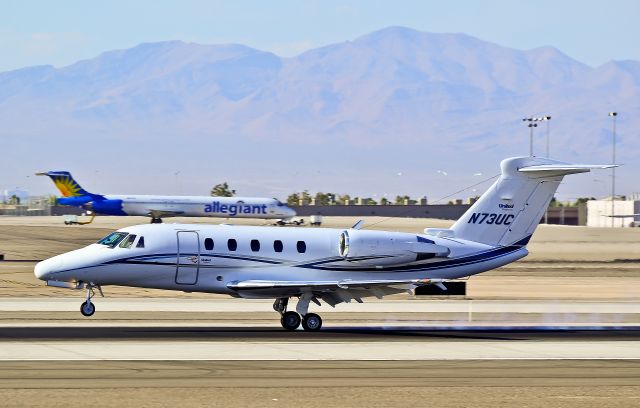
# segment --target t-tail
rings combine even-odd
[[[531,157],[508,158],[501,162],[501,176],[451,228],[456,238],[497,246],[518,245],[526,245],[534,232],[564,176],[571,174],[588,172],[592,169],[610,168],[614,165],[583,165],[567,163],[545,158]]]
[[[93,201],[104,198],[103,196],[90,193],[82,188],[79,183],[75,180],[69,172],[65,171],[51,171],[47,172],[36,173],[36,175],[44,175],[50,177],[53,182],[63,196],[57,200],[57,203],[61,205],[80,206],[90,201]]]
[[[51,178],[51,179],[64,198],[65,197],[92,196],[92,194],[83,189],[80,185],[72,176],[69,172],[65,171],[50,171],[46,172],[36,173],[36,175],[45,175]]]

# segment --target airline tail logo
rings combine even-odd
[[[60,172],[56,172],[38,173],[38,175],[45,175],[49,176],[55,185],[61,193],[63,197],[75,197],[89,195],[73,178],[70,173],[61,171]]]

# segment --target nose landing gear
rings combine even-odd
[[[91,304],[89,301],[86,301],[81,304],[80,311],[83,316],[88,317],[92,316],[95,312],[95,307],[92,302]]]
[[[95,312],[95,307],[91,300],[95,296],[95,292],[94,288],[97,288],[101,296],[104,297],[104,295],[100,286],[90,283],[86,285],[87,292],[86,301],[81,304],[80,311],[83,316],[88,317],[92,316]]]

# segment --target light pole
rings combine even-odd
[[[543,121],[547,121],[547,158],[549,155],[549,122],[548,122],[551,118],[551,116],[545,116],[543,117],[530,117],[521,119],[524,122],[530,122],[526,125],[530,128],[530,156],[533,157],[533,129],[539,125],[535,122]]]
[[[612,174],[611,197],[611,227],[614,227],[615,203],[615,175],[616,153],[616,124],[617,112],[609,112],[608,116],[612,117],[612,136],[613,134],[612,143],[612,163],[615,167],[612,167]]]
[[[544,116],[542,120],[546,122],[547,126],[546,127],[546,157],[549,158],[550,156],[550,124],[551,116]]]

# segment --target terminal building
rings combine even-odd
[[[607,198],[600,200],[592,200],[587,202],[587,226],[592,227],[615,227],[619,228],[634,227],[640,226],[640,216],[634,216],[634,214],[640,214],[640,200],[637,199],[638,194],[634,194],[634,196],[629,200],[617,198],[614,200]]]

